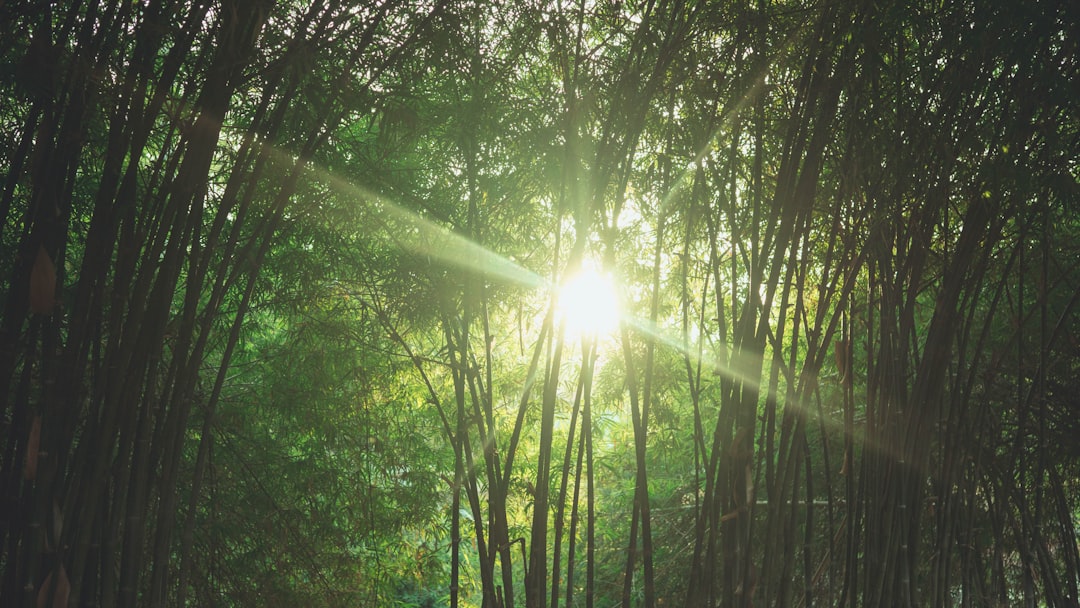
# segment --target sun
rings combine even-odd
[[[566,278],[560,288],[558,296],[558,312],[566,327],[567,336],[572,338],[580,336],[601,337],[613,334],[619,325],[620,317],[619,300],[614,280],[609,273],[603,273],[587,266]]]

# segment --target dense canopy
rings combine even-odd
[[[0,0],[0,524],[0,606],[411,606],[544,607],[1077,606],[1080,592],[1080,5],[1074,0],[494,0],[278,0]]]

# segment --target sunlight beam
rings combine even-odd
[[[352,183],[329,170],[315,165],[309,165],[308,169],[318,179],[345,197],[362,199],[369,204],[377,204],[384,217],[379,222],[392,240],[403,249],[438,260],[443,263],[516,285],[532,289],[544,287],[548,284],[540,275],[443,226],[431,221],[375,192]],[[389,220],[393,220],[398,225],[393,225]]]

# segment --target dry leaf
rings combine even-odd
[[[745,468],[745,503],[748,504],[753,501],[755,487],[751,465],[747,464]]]
[[[53,504],[52,537],[53,541],[58,544],[62,534],[63,526],[63,513],[59,502],[54,500]]]
[[[55,267],[44,246],[40,246],[30,275],[29,302],[31,312],[38,314],[51,314],[55,306],[55,290],[56,276]]]
[[[38,592],[36,604],[36,608],[45,608],[49,606],[53,608],[67,608],[70,591],[70,584],[65,570],[63,564],[60,564],[57,569],[47,576]],[[57,575],[54,586],[53,579],[54,574]],[[50,596],[52,600],[51,605],[49,602]]]
[[[40,415],[35,415],[33,419],[28,437],[27,446],[26,457],[24,465],[24,479],[29,480],[34,480],[36,475],[40,445],[40,441],[41,419]]]
[[[849,337],[844,339],[838,339],[834,341],[834,353],[835,361],[839,378],[845,388],[850,387],[851,383],[850,373],[849,372],[851,363],[852,347]]]

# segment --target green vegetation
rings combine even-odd
[[[509,1],[121,0],[102,2],[0,0],[0,547],[0,606],[364,606],[591,607],[1076,606],[1080,596],[1080,96],[1080,6],[1073,1]]]

